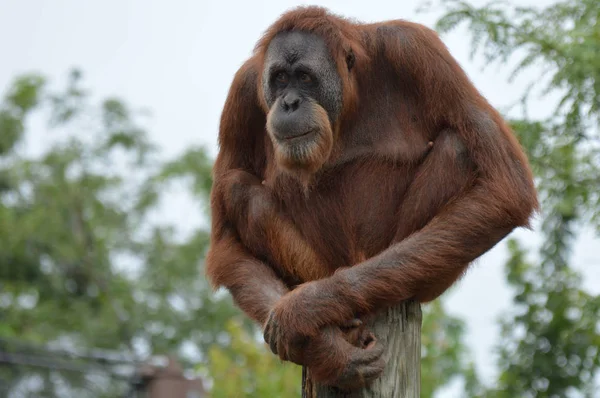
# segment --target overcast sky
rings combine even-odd
[[[117,95],[133,106],[149,108],[154,113],[150,129],[153,139],[161,145],[167,155],[174,156],[192,145],[204,144],[212,155],[216,154],[217,129],[221,109],[234,73],[250,54],[255,42],[269,24],[288,8],[307,3],[287,0],[218,1],[200,0],[112,0],[92,1],[70,0],[0,0],[0,89],[3,93],[15,74],[33,71],[41,72],[57,83],[63,82],[67,71],[72,67],[80,67],[84,73],[85,83],[98,96]],[[487,381],[495,374],[493,347],[498,337],[497,318],[501,312],[510,310],[510,294],[504,282],[502,267],[506,253],[502,243],[480,259],[461,282],[447,295],[446,306],[450,312],[462,316],[468,323],[467,342],[475,353],[478,367]],[[507,69],[494,67],[483,70],[481,60],[469,60],[469,38],[463,29],[442,38],[478,88],[488,97],[493,105],[503,109],[516,100],[524,84],[536,78],[536,71],[532,71],[510,85],[506,83]],[[351,1],[315,1],[339,14],[369,22],[391,19],[406,19],[432,26],[436,14],[416,14],[418,0],[357,0]],[[579,238],[573,261],[587,276],[585,285],[595,292],[600,291],[600,254],[597,249],[599,241],[588,232]],[[190,218],[190,203],[179,198],[179,203],[161,215],[187,228],[201,217]],[[552,103],[539,101],[531,109],[533,115],[545,115]],[[40,135],[38,141],[29,143],[32,151],[52,141],[52,136]],[[517,235],[533,243],[537,237],[535,232],[518,231]],[[543,6],[548,0],[519,1]],[[454,396],[449,391],[443,397]]]

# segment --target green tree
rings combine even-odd
[[[236,397],[240,398],[263,397],[301,397],[301,367],[289,362],[283,362],[273,355],[266,349],[264,344],[257,344],[257,340],[235,321],[230,321],[227,326],[227,331],[231,337],[230,350],[226,351],[221,346],[214,346],[209,351],[209,360],[208,373],[213,383],[211,391],[211,397],[216,398]]]
[[[150,354],[174,354],[187,364],[198,363],[209,347],[217,342],[226,320],[238,314],[228,298],[216,299],[203,278],[201,267],[208,240],[207,230],[199,227],[186,237],[178,239],[174,226],[151,221],[171,183],[178,179],[187,180],[203,211],[210,186],[211,162],[202,149],[192,150],[174,161],[164,161],[142,127],[143,113],[131,109],[118,99],[108,98],[94,104],[81,83],[81,74],[74,70],[69,76],[67,87],[61,91],[52,90],[43,77],[36,75],[20,76],[8,89],[0,105],[0,352],[10,352],[20,366],[0,366],[0,385],[13,393],[31,394],[42,397],[67,396],[89,397],[107,396],[122,395],[136,361]],[[25,147],[31,140],[33,120],[45,123],[44,137],[53,137],[51,145],[35,156]],[[106,349],[119,352],[118,358],[108,361],[85,354],[91,349]],[[116,366],[105,366],[118,363],[127,367],[127,371],[118,374]],[[65,357],[64,350],[78,354]]]
[[[421,397],[434,397],[437,392],[455,378],[463,375],[471,371],[473,364],[470,357],[470,353],[464,342],[465,325],[462,320],[447,313],[444,308],[442,298],[423,306],[423,319],[421,335],[421,357]]]
[[[509,241],[510,258],[506,266],[507,280],[515,292],[513,303],[515,311],[502,319],[502,335],[498,346],[500,375],[495,385],[487,389],[473,388],[469,396],[502,397],[562,397],[576,394],[594,397],[600,387],[593,382],[600,365],[600,332],[597,321],[600,317],[600,299],[581,288],[581,276],[569,266],[575,236],[582,225],[590,225],[600,231],[600,138],[598,131],[600,120],[600,4],[597,0],[577,0],[558,2],[545,8],[512,6],[505,3],[491,3],[483,7],[474,7],[464,0],[440,1],[446,12],[438,21],[436,27],[440,32],[448,32],[465,22],[472,37],[473,54],[482,53],[487,64],[517,60],[511,79],[530,67],[541,68],[542,74],[526,88],[521,99],[525,117],[512,119],[512,123],[529,155],[536,176],[542,207],[540,231],[544,240],[534,259],[528,259],[523,245],[514,239]],[[560,98],[551,116],[542,120],[533,120],[527,116],[527,108],[536,93],[549,99],[553,94]]]

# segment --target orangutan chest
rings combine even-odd
[[[312,244],[320,254],[326,258],[328,263],[338,266],[348,266],[372,256],[387,248],[394,237],[399,221],[397,217],[404,195],[411,180],[411,172],[405,168],[382,162],[369,162],[346,167],[344,174],[335,174],[325,175],[302,202],[291,210],[293,221],[304,235],[312,240]]]

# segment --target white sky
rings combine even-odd
[[[131,106],[148,108],[154,113],[150,130],[153,139],[160,144],[167,155],[174,156],[192,145],[203,144],[215,155],[217,130],[221,109],[234,73],[251,52],[255,42],[269,24],[288,8],[307,3],[287,0],[215,1],[104,0],[100,1],[62,0],[0,0],[0,91],[4,91],[15,74],[32,71],[42,72],[56,83],[62,83],[69,68],[76,66],[84,71],[85,83],[97,96],[115,95],[125,99]],[[485,380],[493,380],[494,368],[493,346],[498,338],[497,318],[501,312],[510,310],[510,293],[505,285],[502,267],[506,255],[502,244],[480,259],[461,282],[447,295],[446,304],[449,311],[464,318],[468,325],[467,341],[476,356],[477,364]],[[502,108],[516,100],[525,83],[536,80],[535,70],[510,85],[506,82],[507,70],[495,66],[484,71],[480,60],[469,61],[469,38],[462,29],[442,38],[476,85],[495,106]],[[415,14],[418,0],[391,1],[375,0],[314,1],[342,15],[369,22],[402,18],[432,26],[436,15]],[[600,290],[600,252],[597,248],[599,241],[589,232],[579,238],[574,253],[574,262],[586,275],[585,285],[597,294]],[[200,220],[200,216],[190,217],[190,200],[174,197],[175,205],[167,208],[162,216],[186,229]],[[532,115],[545,115],[553,103],[539,101],[532,107]],[[49,135],[35,135],[39,141],[27,143],[33,151],[53,141]],[[534,232],[519,231],[518,235],[534,242],[537,237]],[[551,0],[530,0],[520,2],[543,6]],[[444,397],[456,396],[449,390],[440,395]]]

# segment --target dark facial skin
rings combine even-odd
[[[333,124],[339,115],[342,105],[342,85],[335,64],[324,41],[320,37],[310,33],[295,31],[280,33],[271,43],[267,52],[262,84],[266,102],[271,110],[271,128],[274,139],[285,145],[290,145],[292,141],[314,140],[315,130],[322,128],[324,121],[321,112],[316,112],[317,105],[325,110],[329,124]]]

